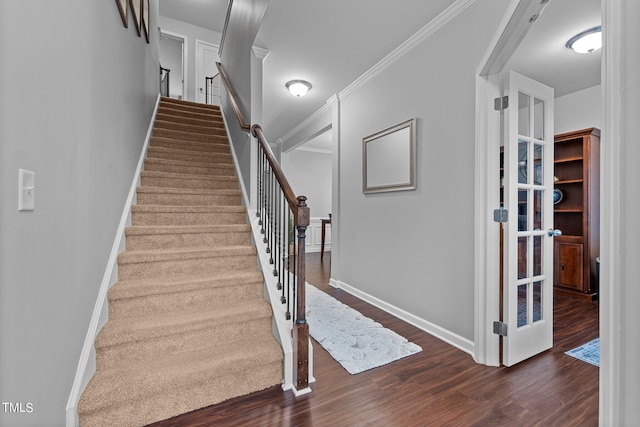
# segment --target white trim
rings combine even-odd
[[[270,54],[270,50],[263,48],[255,46],[251,46],[254,54],[256,58],[262,61],[264,61],[269,54]]]
[[[128,196],[126,200],[103,277],[81,353],[73,383],[66,408],[66,427],[76,427],[79,423],[77,415],[77,406],[82,392],[91,377],[95,372],[95,362],[94,341],[100,329],[106,322],[108,315],[107,294],[109,289],[117,280],[117,255],[124,250],[124,228],[131,223],[131,206],[135,202],[136,190],[140,181],[140,174],[142,170],[160,100],[160,95],[158,95],[154,109]],[[93,362],[92,367],[88,369],[90,360]],[[93,353],[93,360],[89,359]]]
[[[340,100],[344,100],[352,93],[371,79],[376,76],[426,40],[477,1],[475,0],[458,0],[442,12],[413,35],[372,67],[339,93]]]
[[[499,206],[499,193],[497,189],[499,184],[499,158],[488,153],[499,153],[499,141],[500,117],[491,110],[486,100],[499,96],[499,85],[497,75],[491,78],[476,76],[476,105],[475,186],[475,206],[474,273],[475,310],[474,333],[475,347],[474,360],[478,363],[493,366],[499,366],[499,337],[493,334],[490,326],[494,320],[499,320],[499,299],[491,296],[499,295],[499,258],[488,254],[499,254],[499,225],[493,223],[491,213],[493,209]]]
[[[443,341],[459,349],[472,356],[474,353],[474,343],[467,339],[439,326],[417,316],[358,289],[343,282],[338,280],[330,279],[330,285],[337,288],[343,289],[356,297],[418,328]]]
[[[624,0],[602,0],[602,21],[603,35],[602,58],[603,122],[601,152],[601,240],[600,255],[601,259],[600,276],[600,333],[599,422],[600,426],[619,426],[621,413],[620,400],[621,368],[621,344],[620,333],[623,324],[621,319],[622,307],[621,297],[622,269],[620,264],[621,216],[625,213],[620,210],[622,181],[620,169],[623,121],[624,78],[621,74],[624,62],[623,50],[624,12]]]
[[[315,148],[306,147],[302,146],[303,147],[298,147],[293,150],[298,151],[303,151],[316,153],[327,154],[331,155],[332,151],[330,150]]]
[[[183,47],[182,80],[183,80],[182,87],[182,99],[187,100],[188,74],[188,37],[177,33],[160,28],[160,33],[169,36],[176,39],[182,39],[183,43]]]
[[[354,81],[340,92],[331,96],[324,105],[283,136],[281,140],[286,141],[313,122],[330,107],[337,99],[343,100],[357,89],[408,53],[473,4],[477,0],[458,0],[450,6],[399,46]]]

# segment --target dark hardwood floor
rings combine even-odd
[[[555,298],[554,348],[511,368],[488,367],[476,364],[469,355],[394,317],[356,298],[344,291],[328,286],[330,254],[326,253],[322,263],[318,254],[308,255],[307,280],[348,305],[421,346],[423,351],[385,366],[351,376],[319,345],[314,342],[314,373],[316,380],[311,394],[295,398],[291,391],[283,392],[279,386],[154,424],[153,427],[198,426],[519,426],[598,426],[598,368],[568,356],[563,353],[598,336],[598,304],[559,297]]]

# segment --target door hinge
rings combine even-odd
[[[507,96],[502,96],[504,97],[499,97],[494,99],[494,109],[497,111],[502,111],[508,108],[509,102],[509,97]]]
[[[499,208],[494,210],[494,222],[503,223],[508,222],[508,211],[505,207],[501,207]]]
[[[507,335],[507,324],[501,321],[494,321],[493,324],[493,333],[502,336],[506,337]]]

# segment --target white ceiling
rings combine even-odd
[[[601,49],[591,54],[579,54],[565,47],[566,42],[575,35],[585,30],[601,24],[600,0],[551,0],[512,57],[507,66],[518,72],[554,88],[556,97],[561,96],[600,84],[601,79],[600,75]]]
[[[264,62],[263,98],[263,128],[269,141],[273,142],[285,135],[299,123],[324,105],[329,98],[342,90],[454,2],[454,0],[402,0],[402,7],[392,0],[367,0],[365,8],[361,2],[338,0],[271,0],[255,43],[271,51]],[[600,0],[550,0],[549,4],[531,30],[510,62],[512,69],[553,87],[559,96],[600,84],[600,52],[587,55],[579,55],[565,48],[566,41],[578,32],[600,24]],[[228,0],[159,0],[161,15],[222,32]],[[298,99],[286,92],[285,83],[292,79],[305,79],[312,83],[313,88],[305,97]]]

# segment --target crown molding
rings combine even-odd
[[[262,60],[263,60],[269,55],[270,51],[270,50],[256,46],[252,46],[252,48],[253,52],[257,59]]]
[[[303,147],[298,147],[291,151],[302,151],[315,153],[328,154],[332,154],[332,152],[333,151],[324,149],[307,147],[301,146]]]
[[[412,36],[395,49],[372,67],[339,93],[339,100],[343,100],[360,87],[415,48],[476,2],[476,0],[458,0],[446,9]]]
[[[295,127],[281,138],[283,142],[286,141],[306,127],[332,106],[333,102],[340,102],[360,87],[415,48],[476,2],[476,0],[458,0],[442,12],[413,35],[340,92],[335,94],[328,99],[325,104]]]

